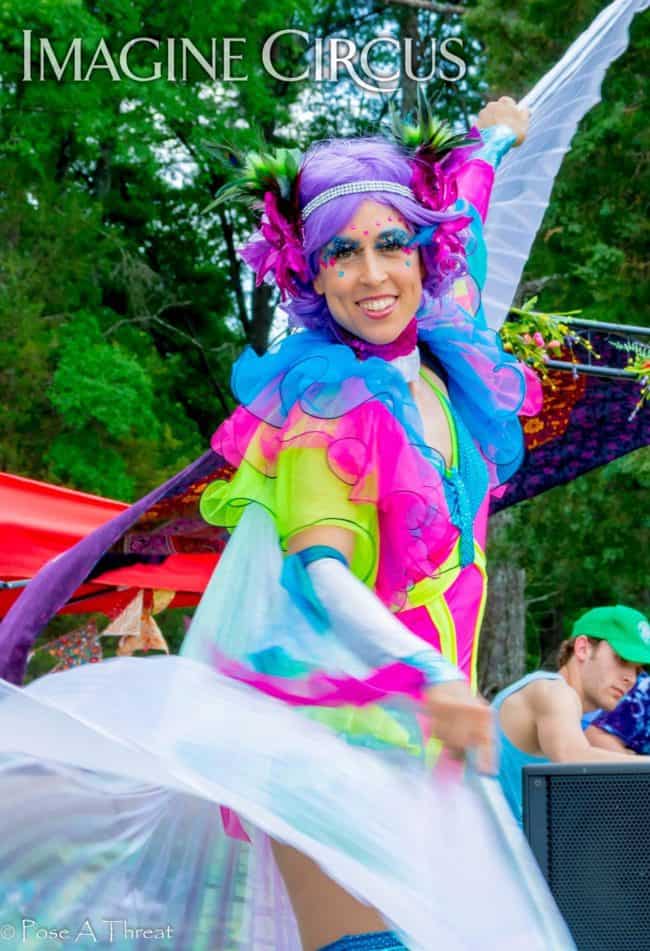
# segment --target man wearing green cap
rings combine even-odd
[[[641,672],[634,686],[621,700],[613,711],[600,710],[591,719],[586,734],[591,745],[622,752],[627,750],[640,755],[650,755],[650,676],[645,672]],[[634,611],[630,621],[639,625],[642,637],[650,643],[650,625],[645,617]]]
[[[578,762],[629,761],[630,751],[597,748],[591,745],[582,730],[581,719],[583,714],[598,710],[611,711],[634,685],[642,665],[650,663],[650,626],[644,615],[634,609],[619,605],[592,609],[574,623],[571,637],[560,645],[558,656],[558,673],[539,671],[526,676],[502,691],[494,698],[493,705],[496,711],[500,749],[499,778],[505,795],[518,821],[522,823],[522,770],[525,765],[546,762]]]

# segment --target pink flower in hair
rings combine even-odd
[[[446,174],[440,162],[426,162],[420,159],[416,159],[413,164],[411,187],[417,199],[429,208],[435,211],[443,211],[457,199],[457,191],[454,178]]]
[[[473,152],[481,146],[480,132],[473,126],[467,137],[472,140],[469,144],[452,149],[437,162],[426,149],[418,150],[412,164],[412,172],[411,187],[418,200],[434,211],[443,211],[456,201],[458,194],[456,178],[458,171],[468,160]]]
[[[309,276],[301,242],[296,234],[294,225],[283,216],[278,208],[276,195],[268,190],[264,195],[264,214],[260,228],[253,239],[239,251],[241,257],[256,273],[256,286],[260,285],[271,272],[274,276],[284,300],[289,295],[294,296],[298,293],[296,278],[304,282],[308,282]]]

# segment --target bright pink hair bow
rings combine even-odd
[[[466,248],[466,236],[463,232],[473,222],[471,217],[463,216],[452,220],[444,221],[437,225],[430,244],[436,249],[438,264],[441,274],[453,274],[457,272],[459,263],[465,260]]]

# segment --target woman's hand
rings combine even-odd
[[[439,684],[428,688],[426,692],[425,708],[429,714],[432,732],[452,754],[460,754],[475,749],[477,757],[477,767],[483,772],[496,773],[496,761],[493,728],[493,712],[485,700],[472,694],[466,682],[456,681]]]
[[[517,137],[516,142],[517,146],[523,143],[527,134],[530,114],[528,108],[518,106],[514,99],[503,96],[499,100],[488,103],[479,113],[477,123],[478,128],[487,128],[494,125],[503,124],[509,127]]]

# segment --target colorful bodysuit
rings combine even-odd
[[[211,446],[232,465],[232,478],[212,484],[202,496],[201,510],[206,521],[234,530],[250,502],[256,502],[272,519],[282,551],[295,533],[320,524],[348,527],[357,536],[350,569],[416,635],[458,666],[476,688],[477,644],[486,595],[485,544],[489,492],[510,476],[522,461],[523,444],[518,414],[533,414],[539,409],[539,382],[502,348],[497,335],[486,326],[479,298],[486,268],[482,229],[495,162],[514,139],[509,129],[494,127],[462,176],[465,197],[456,206],[469,217],[468,274],[457,282],[448,298],[424,301],[417,315],[419,343],[425,364],[431,357],[447,382],[448,396],[422,374],[439,400],[452,433],[453,455],[450,466],[424,441],[422,419],[400,370],[379,357],[362,358],[327,332],[306,331],[293,334],[261,358],[247,350],[234,367],[232,383],[241,405],[215,433]],[[323,675],[328,683],[327,706],[349,708],[350,696],[360,707],[369,704],[369,691],[355,693],[350,681],[371,682],[374,691],[380,675],[383,695],[418,692],[403,671],[391,686],[390,673],[347,668],[333,632],[329,665],[322,635],[314,635],[312,656],[304,641],[298,652],[286,624],[269,618],[274,633],[261,632],[261,643],[249,638],[235,658],[243,667],[224,669],[266,691],[298,703],[322,699]],[[241,571],[255,571],[255,551]],[[190,636],[189,656],[202,656]]]

